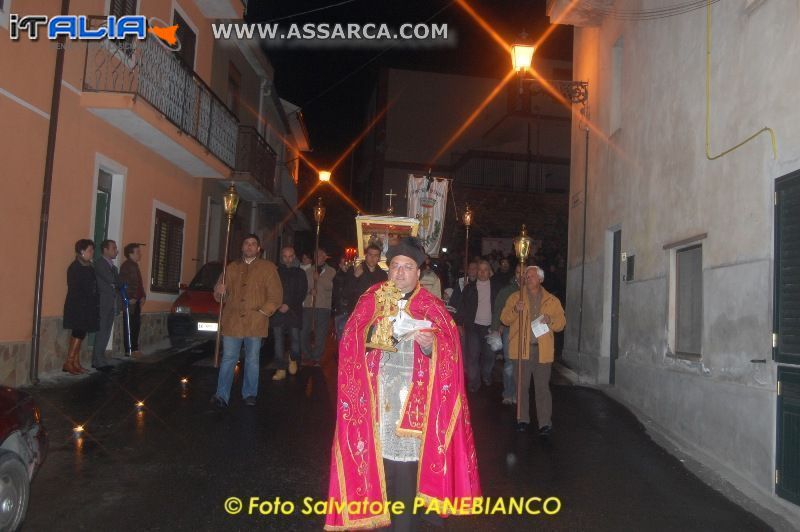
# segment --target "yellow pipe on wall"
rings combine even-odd
[[[712,156],[710,152],[710,108],[711,54],[711,0],[707,0],[706,11],[706,115],[705,148],[706,156],[708,160],[714,160],[722,157],[741,147],[763,133],[769,133],[771,141],[772,150],[774,159],[777,159],[777,149],[776,136],[774,130],[766,126],[734,146],[716,155]]]

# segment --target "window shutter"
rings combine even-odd
[[[779,391],[778,402],[777,454],[776,494],[795,503],[800,505],[800,370],[795,368],[779,367],[778,372]]]
[[[111,0],[109,11],[109,15],[113,15],[119,18],[119,17],[129,15],[136,15],[136,6],[137,0]]]
[[[775,356],[778,362],[794,364],[800,364],[800,172],[796,172],[776,182],[775,259],[775,328],[778,335]]]
[[[183,233],[184,224],[183,220],[173,215],[157,209],[156,214],[153,244],[153,256],[151,290],[157,292],[178,293],[181,274]]]
[[[691,355],[700,355],[702,343],[702,315],[703,311],[702,300],[702,248],[699,244],[676,251],[677,276],[676,311],[676,352]]]

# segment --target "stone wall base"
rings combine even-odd
[[[41,377],[60,372],[66,355],[70,331],[62,328],[62,317],[43,317],[40,340],[39,375]],[[30,341],[23,342],[0,342],[0,384],[7,386],[16,387],[30,384]],[[168,337],[167,330],[167,312],[143,313],[140,337],[140,347],[143,348],[161,341]],[[116,318],[112,338],[112,356],[122,355],[124,350],[123,337],[122,314]],[[89,335],[81,345],[81,364],[85,367],[91,367],[91,355],[90,340],[93,340],[93,335]]]

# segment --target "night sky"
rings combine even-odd
[[[275,82],[281,97],[299,105],[303,110],[313,150],[309,157],[318,166],[322,167],[333,162],[364,127],[367,102],[381,68],[391,67],[501,78],[507,73],[510,66],[510,56],[454,2],[443,0],[355,0],[342,4],[343,0],[266,1],[249,0],[247,22],[277,22],[282,25],[310,23],[385,23],[395,28],[404,23],[448,23],[448,46],[415,48],[390,43],[365,47],[315,47],[298,49],[266,46],[266,51],[275,70]],[[546,0],[470,0],[469,4],[510,44],[525,29],[533,42],[550,25],[545,10]],[[560,26],[537,51],[537,55],[546,58],[572,60],[572,27]],[[340,5],[311,13],[299,14],[335,4]],[[349,172],[350,161],[344,161],[343,172]],[[304,193],[308,184],[301,181],[300,194]]]

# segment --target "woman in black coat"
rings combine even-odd
[[[62,371],[75,375],[82,374],[88,371],[80,365],[79,357],[81,344],[87,333],[97,331],[99,326],[99,298],[92,259],[94,252],[94,241],[87,239],[81,239],[76,242],[75,246],[76,258],[67,269],[67,279],[68,289],[64,307],[63,328],[71,331],[68,353]]]

